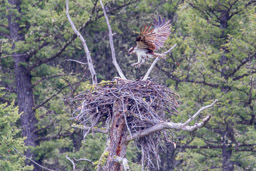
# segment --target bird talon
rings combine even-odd
[[[128,50],[129,54],[136,53],[136,54],[138,58],[138,62],[134,64],[131,65],[137,68],[139,68],[141,64],[142,64],[149,58],[155,57],[156,58],[166,59],[166,58],[165,54],[156,53],[157,50],[164,46],[165,41],[167,40],[170,34],[170,29],[169,29],[171,25],[170,20],[167,20],[167,21],[159,16],[159,19],[155,19],[155,24],[154,22],[153,27],[151,26],[146,25],[140,29],[140,34],[136,39],[136,46],[133,47]]]

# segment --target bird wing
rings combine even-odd
[[[163,19],[162,20],[160,16],[159,19],[160,20],[155,19],[154,26],[154,27],[146,25],[140,29],[140,34],[137,38],[136,40],[138,48],[147,49],[154,51],[159,49],[163,46],[165,42],[168,38],[170,34],[170,27],[171,25],[169,20],[167,21],[165,21],[164,17]]]

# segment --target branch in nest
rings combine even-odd
[[[95,126],[109,128],[114,116],[114,104],[120,103],[119,109],[125,118],[125,123],[130,135],[128,135],[126,139],[127,143],[132,140],[134,140],[136,146],[139,148],[143,146],[144,161],[147,161],[148,165],[154,165],[150,157],[152,154],[157,161],[157,166],[159,166],[158,148],[162,141],[168,134],[168,129],[173,129],[191,131],[201,127],[208,122],[211,116],[210,115],[203,119],[203,121],[192,126],[187,125],[192,121],[204,110],[214,105],[217,100],[210,105],[203,107],[184,123],[178,123],[168,122],[167,118],[177,113],[178,102],[177,101],[178,96],[167,87],[158,84],[148,80],[144,81],[140,80],[138,81],[134,81],[119,79],[116,80],[102,83],[92,87],[91,89],[83,92],[73,99],[79,102],[78,109],[73,114],[73,118],[81,124],[88,134]],[[104,165],[100,161],[98,165],[98,171]],[[99,128],[96,132],[103,132]],[[107,144],[106,149],[109,148]],[[81,100],[83,104],[80,104]]]
[[[189,123],[193,120],[204,110],[213,106],[217,101],[217,98],[212,104],[205,106],[201,108],[190,118],[185,122],[184,123],[180,123],[166,122],[159,123],[151,127],[144,130],[142,130],[136,133],[131,136],[128,136],[126,140],[128,142],[135,139],[144,137],[153,133],[158,132],[156,131],[161,131],[165,129],[172,129],[188,131],[193,131],[203,126],[208,122],[211,117],[211,115],[209,115],[203,119],[203,121],[192,126],[188,126]]]
[[[80,94],[75,100],[83,100],[81,110],[75,117],[75,119],[85,126],[91,128],[95,126],[100,124],[100,126],[105,125],[107,126],[112,117],[113,105],[117,100],[121,100],[126,119],[126,123],[129,128],[131,133],[134,133],[141,129],[145,129],[150,127],[165,120],[165,116],[166,114],[170,115],[176,112],[176,108],[178,104],[176,100],[177,95],[168,88],[150,81],[129,81],[120,79],[115,82],[108,82],[104,84],[98,85],[92,89],[94,90],[84,92],[84,94]]]

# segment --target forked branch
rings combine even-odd
[[[92,79],[92,83],[95,84],[97,84],[97,79],[96,72],[95,72],[91,57],[88,47],[85,40],[78,30],[76,28],[74,24],[71,19],[70,15],[69,14],[69,9],[68,0],[66,0],[66,14],[69,21],[73,30],[77,35],[81,41],[85,52],[86,54],[88,65]]]
[[[73,158],[73,160],[67,155],[66,154],[66,159],[70,161],[72,163],[72,167],[73,169],[71,170],[76,171],[76,163],[74,162],[85,161],[92,163],[92,161],[88,159],[84,158],[79,159]]]
[[[204,110],[213,106],[218,100],[216,99],[212,104],[205,106],[201,108],[190,118],[187,121],[183,123],[164,122],[159,123],[151,127],[141,131],[133,134],[132,136],[128,136],[126,140],[128,142],[132,140],[146,136],[158,131],[161,131],[165,129],[171,129],[182,130],[191,132],[203,126],[210,120],[211,116],[212,115],[209,115],[203,119],[203,121],[192,126],[188,126],[189,123],[193,120]]]
[[[76,166],[73,160],[68,157],[68,155],[66,155],[66,159],[68,159],[72,164],[73,171],[76,171]]]

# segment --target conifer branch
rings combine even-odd
[[[64,89],[70,86],[70,85],[71,84],[67,85],[61,88],[54,94],[50,97],[40,104],[34,107],[33,109],[34,111],[43,106],[48,102],[55,97]]]
[[[29,160],[38,166],[46,170],[51,171],[55,171],[57,170],[53,170],[45,167],[39,164],[30,158],[24,155],[19,151],[15,148],[13,149],[20,155],[28,160]]]
[[[35,63],[30,66],[29,65],[28,71],[30,71],[37,67],[38,67],[42,64],[49,62],[55,59],[61,55],[66,49],[77,37],[78,36],[74,33],[72,37],[68,40],[67,40],[65,44],[63,44],[61,48],[60,48],[58,52],[53,55],[52,56],[45,59],[39,60]],[[80,32],[84,30],[87,26],[96,20],[104,16],[104,14],[97,15],[94,21],[92,18],[92,17],[95,11],[98,11],[94,9],[95,10],[92,10],[91,16],[89,20],[82,25],[79,30]],[[112,13],[123,8],[131,4],[138,2],[138,0],[134,0],[136,1],[131,1],[122,5],[118,6],[115,8],[112,9],[107,13],[114,14]],[[29,52],[23,55],[26,56],[28,58],[31,56],[36,54],[39,50],[49,44],[47,43],[42,43],[44,44],[37,49],[37,50]],[[96,8],[96,7],[97,6],[93,7]],[[11,56],[13,56],[12,54]]]
[[[96,132],[106,134],[108,133],[108,130],[104,128],[93,128],[82,125],[81,126],[79,125],[73,125],[70,127],[75,128],[77,128],[82,130]]]
[[[65,76],[64,74],[59,74],[61,75],[55,75],[47,77],[43,77],[43,78],[39,80],[31,86],[31,90],[33,88],[42,82],[46,80],[52,79],[53,78]]]

